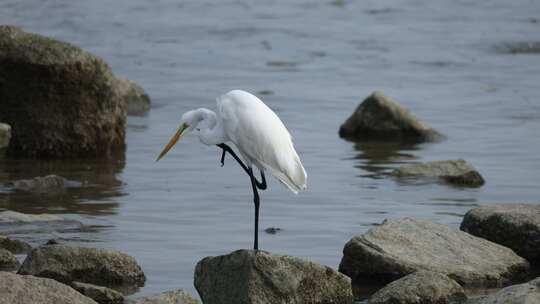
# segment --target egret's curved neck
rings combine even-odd
[[[198,135],[201,142],[207,145],[215,145],[229,141],[228,137],[225,132],[222,119],[214,112],[210,110],[202,108],[197,110],[196,109],[197,113],[200,118],[199,124],[197,125],[197,129],[199,129]]]

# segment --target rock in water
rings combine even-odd
[[[18,273],[52,278],[66,284],[76,281],[114,288],[119,287],[142,286],[145,281],[145,276],[140,267],[137,263],[134,258],[121,252],[108,250],[65,245],[59,244],[53,245],[46,245],[33,249],[28,255]]]
[[[91,299],[84,296],[70,287],[51,279],[43,278],[39,278],[32,276],[23,276],[5,272],[0,272],[0,304],[89,304],[98,304]]]
[[[212,257],[207,257],[197,263],[195,274],[195,286],[204,304],[228,303],[251,304],[276,303],[315,304],[319,303],[350,304],[353,300],[350,279],[328,267],[294,257],[274,255],[264,251],[239,250],[227,255]]]
[[[436,141],[444,138],[440,133],[422,123],[405,109],[381,92],[376,91],[368,97],[357,107],[355,111],[341,126],[339,132],[340,136],[349,139],[387,141],[414,142]]]
[[[20,264],[19,262],[13,254],[9,251],[5,249],[0,248],[0,271],[11,271],[16,270],[19,268]]]
[[[116,86],[120,93],[123,97],[127,106],[127,114],[139,116],[143,115],[150,110],[150,97],[146,93],[143,88],[133,81],[128,79],[118,78]]]
[[[90,284],[78,282],[72,282],[70,286],[82,294],[92,299],[101,304],[124,304],[124,299],[123,295],[119,292],[106,287]]]
[[[177,290],[165,292],[157,295],[146,297],[136,300],[134,304],[196,304],[199,302],[194,299],[187,293],[180,289]]]
[[[393,171],[392,174],[397,177],[436,177],[454,185],[463,186],[477,187],[481,186],[485,183],[483,177],[468,163],[462,159],[454,160],[435,161],[417,164],[405,165]]]
[[[12,139],[7,151],[8,155],[19,157],[69,157],[108,156],[118,151],[122,152],[125,148],[126,105],[121,95],[115,87],[116,80],[107,64],[103,60],[72,45],[39,35],[25,32],[18,28],[9,26],[0,26],[0,120],[12,125]]]
[[[21,224],[26,223],[47,222],[60,221],[64,221],[65,219],[61,217],[56,215],[46,214],[25,214],[9,210],[0,212],[0,224]]]
[[[524,259],[518,256],[510,249],[450,227],[435,223],[406,218],[397,220],[387,220],[381,225],[371,229],[363,235],[354,237],[345,245],[339,270],[355,280],[368,279],[387,283],[419,270],[428,270],[442,273],[457,281],[461,285],[469,287],[498,287],[527,277],[529,269],[529,263]]]
[[[22,241],[16,240],[11,239],[0,235],[0,248],[6,249],[7,250],[14,254],[18,254],[27,253],[33,248],[27,243]]]
[[[11,137],[11,128],[9,125],[2,123],[0,123],[0,151],[2,151],[6,148],[8,147]]]
[[[531,281],[523,284],[509,286],[498,291],[483,298],[475,304],[535,304],[540,303],[540,277],[539,277]]]
[[[463,288],[456,282],[445,275],[440,273],[428,271],[417,271],[389,284],[371,296],[369,300],[369,304],[446,304],[454,303],[452,304],[463,303],[467,299]]]
[[[67,182],[65,178],[55,175],[48,175],[43,177],[36,177],[32,179],[27,179],[19,180],[8,183],[8,185],[12,187],[16,190],[29,191],[41,192],[52,191],[59,191],[64,190]]]
[[[473,235],[484,238],[512,249],[519,255],[531,261],[540,262],[540,205],[532,204],[498,204],[483,206],[470,210],[465,216],[461,225],[460,229]]]

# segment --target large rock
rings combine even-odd
[[[463,303],[467,299],[463,288],[456,282],[445,275],[440,273],[428,271],[419,271],[408,275],[389,284],[371,296],[369,300],[369,304],[438,304]]]
[[[12,137],[7,154],[16,157],[73,157],[106,156],[125,149],[126,103],[116,87],[116,80],[107,64],[103,60],[72,45],[39,35],[25,32],[18,28],[9,26],[0,26],[0,110],[0,120],[12,125]]]
[[[468,163],[462,159],[452,160],[435,161],[423,163],[404,165],[396,169],[392,173],[392,175],[402,178],[415,177],[435,177],[452,184],[460,186],[478,187],[483,185],[485,182],[482,176]]]
[[[443,136],[435,130],[425,125],[397,103],[382,93],[377,91],[368,97],[357,107],[355,111],[341,126],[339,132],[340,136],[345,138],[359,140],[395,141],[406,142],[420,142],[441,140]]]
[[[526,260],[518,256],[510,249],[450,227],[435,223],[406,218],[397,220],[388,220],[364,234],[353,238],[346,244],[343,251],[343,255],[339,270],[355,280],[369,279],[385,283],[393,281],[418,270],[428,270],[442,273],[447,275],[462,285],[469,287],[497,287],[522,279],[528,274],[529,264]]]
[[[20,264],[19,262],[13,254],[9,251],[5,249],[0,248],[0,271],[11,271],[16,270],[19,268]]]
[[[59,191],[64,190],[67,183],[67,180],[62,177],[55,175],[49,175],[42,177],[36,177],[32,179],[26,179],[13,181],[7,184],[16,190],[29,191],[40,192],[55,191]]]
[[[150,98],[141,86],[131,80],[122,78],[118,78],[116,86],[120,93],[123,97],[127,106],[127,114],[139,116],[143,115],[150,110]]]
[[[124,304],[124,299],[123,295],[119,292],[109,288],[101,286],[79,282],[72,282],[70,286],[82,294],[92,299],[101,304]]]
[[[7,272],[0,272],[0,304],[89,304],[98,304],[91,299],[84,296],[70,287],[51,279],[43,278],[39,278],[32,276],[22,276]]]
[[[28,255],[18,273],[52,278],[64,283],[68,284],[73,281],[76,281],[114,288],[137,286],[142,286],[145,281],[145,276],[140,267],[132,256],[116,251],[57,244],[46,245],[33,249]]]
[[[0,248],[6,249],[7,250],[14,254],[19,254],[28,253],[31,249],[32,248],[28,243],[18,240],[11,239],[7,237],[0,235]]]
[[[204,304],[228,303],[249,304],[278,303],[313,304],[321,303],[350,304],[353,300],[350,279],[328,267],[294,257],[274,255],[264,251],[239,250],[227,255],[212,257],[207,257],[197,263],[195,274],[195,286]]]
[[[534,204],[499,204],[482,206],[471,210],[466,214],[461,225],[460,229],[471,234],[511,248],[519,255],[531,261],[540,262],[540,205]]]
[[[4,150],[4,149],[8,147],[11,137],[11,128],[8,124],[0,123],[0,152]]]
[[[540,277],[526,283],[517,285],[509,286],[498,291],[483,298],[474,304],[536,304],[540,303]]]
[[[197,304],[198,302],[187,293],[180,289],[166,292],[160,294],[146,297],[136,300],[134,304]]]

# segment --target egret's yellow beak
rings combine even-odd
[[[168,144],[167,144],[159,155],[156,160],[156,162],[160,160],[179,140],[181,137],[184,130],[188,128],[188,125],[184,123],[182,125],[171,139]]]

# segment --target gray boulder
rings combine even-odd
[[[470,210],[465,216],[461,225],[460,229],[473,235],[483,238],[510,248],[519,255],[531,261],[540,262],[540,205],[534,204],[498,204],[483,206]]]
[[[51,279],[43,278],[39,278],[32,276],[22,276],[7,272],[0,272],[0,304],[89,304],[98,304],[90,298],[84,296],[70,287]]]
[[[328,267],[294,257],[274,255],[264,251],[239,250],[227,255],[205,258],[196,265],[194,284],[204,304],[227,303],[250,304],[277,303],[313,304],[322,303],[342,303],[350,304],[353,300],[350,279]]]
[[[71,282],[76,281],[114,288],[143,286],[146,277],[134,258],[126,254],[116,251],[102,249],[90,248],[58,244],[52,245],[46,245],[33,249],[28,255],[20,268],[18,273],[52,278],[67,284]]]
[[[477,187],[482,186],[485,182],[482,176],[468,163],[462,159],[456,160],[433,161],[429,162],[408,165],[404,165],[394,170],[391,174],[399,178],[420,177],[426,177],[430,178],[435,177],[452,184],[459,186]]]
[[[369,304],[438,304],[463,303],[467,298],[463,288],[456,282],[445,275],[440,273],[428,271],[419,271],[392,282],[371,296],[369,300]]]
[[[509,286],[500,290],[481,299],[474,304],[536,304],[540,303],[540,277],[529,282],[522,284]]]
[[[6,148],[8,147],[11,137],[11,128],[8,124],[0,123],[0,151],[2,151]]]
[[[124,304],[124,299],[123,295],[119,292],[115,290],[106,287],[90,284],[79,282],[73,282],[69,285],[73,288],[82,294],[92,299],[101,304]]]
[[[187,293],[180,289],[166,292],[160,294],[141,298],[135,301],[134,304],[196,304],[199,302],[193,298]]]
[[[140,116],[143,115],[150,110],[150,98],[141,86],[131,80],[122,78],[118,78],[116,84],[116,88],[124,100],[127,105],[127,114],[130,115]]]
[[[0,248],[0,271],[11,271],[16,270],[19,268],[20,264],[19,262],[13,254],[9,251],[5,249]]]
[[[526,260],[518,256],[510,249],[447,226],[431,222],[406,218],[397,220],[387,220],[381,225],[373,228],[364,234],[353,238],[345,245],[339,270],[354,279],[353,281],[364,279],[379,281],[383,283],[387,283],[419,270],[429,270],[445,274],[463,286],[472,287],[498,287],[524,278],[528,274],[529,264]]]
[[[10,182],[7,184],[16,190],[29,191],[37,192],[58,191],[64,190],[68,181],[62,177],[55,175],[49,175],[42,177],[36,177],[32,179],[26,179]]]
[[[422,123],[405,109],[381,92],[376,91],[368,97],[357,107],[355,111],[341,126],[339,132],[339,136],[349,139],[364,140],[415,142],[436,141],[444,138],[440,133]]]
[[[53,157],[58,158],[73,157],[108,156],[125,150],[126,103],[115,87],[116,80],[109,67],[103,60],[72,45],[36,34],[25,32],[19,28],[10,26],[0,26],[0,79],[2,80],[0,94],[0,120],[12,125],[12,138],[7,151],[8,155],[18,157]]]
[[[0,212],[0,224],[19,224],[41,222],[65,221],[65,219],[61,217],[56,215],[46,214],[26,214],[17,212],[15,211],[8,210]]]
[[[11,239],[7,237],[3,236],[0,235],[0,248],[5,249],[9,251],[14,254],[19,254],[28,253],[32,248],[28,243],[18,240]]]

